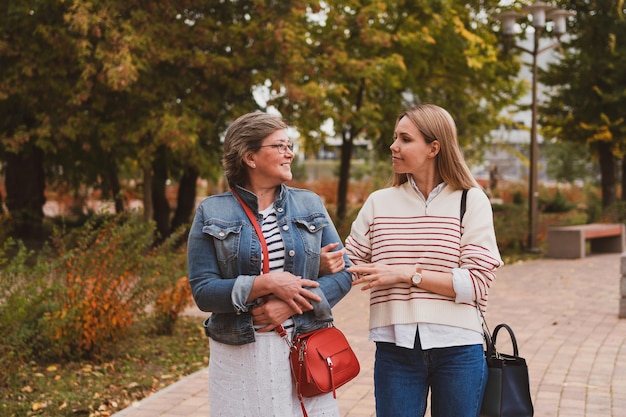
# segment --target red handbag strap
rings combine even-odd
[[[262,273],[269,273],[269,255],[267,245],[263,234],[258,222],[249,206],[244,203],[242,199],[237,192],[233,189],[233,193],[241,205],[255,230],[257,234],[261,244],[263,255],[263,260]],[[287,343],[291,349],[292,344],[287,335],[286,331],[282,325],[278,325],[275,330]]]
[[[263,257],[263,273],[269,273],[269,256],[266,242],[264,238],[263,234],[258,222],[249,206],[245,204],[237,192],[234,189],[232,192],[238,200],[245,212],[256,232],[260,241],[262,247]]]
[[[263,273],[269,273],[269,255],[267,245],[260,226],[251,209],[243,201],[237,192],[233,189],[233,193],[241,205],[255,230],[261,243],[263,255]],[[299,381],[301,381],[303,364],[300,364],[299,369],[299,378],[297,378],[295,382],[302,411],[304,417],[308,417],[304,404]],[[294,350],[294,345],[289,338],[286,331],[282,325],[278,325],[275,330],[286,342],[290,348],[290,350]],[[292,374],[294,371],[292,368]]]

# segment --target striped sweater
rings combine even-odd
[[[397,265],[420,265],[423,269],[450,273],[454,267],[468,269],[474,294],[474,301],[478,301],[482,310],[486,309],[489,288],[495,279],[495,270],[503,264],[496,243],[491,205],[486,195],[479,189],[470,189],[467,198],[467,209],[461,226],[459,222],[461,191],[446,186],[427,204],[408,182],[402,185],[375,191],[368,197],[353,224],[345,245],[350,259],[355,265],[373,262]],[[403,283],[377,287],[370,291],[370,329],[394,324],[423,322],[455,326],[482,332],[480,317],[473,302],[458,303],[452,298],[434,293]]]

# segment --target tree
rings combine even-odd
[[[46,179],[46,154],[57,152],[59,148],[53,139],[54,133],[68,117],[69,111],[65,104],[70,98],[71,86],[76,80],[78,75],[75,68],[74,43],[63,22],[63,16],[67,9],[57,2],[38,1],[36,9],[31,7],[32,2],[20,1],[11,1],[0,4],[0,111],[4,116],[0,122],[0,160],[4,161],[4,168],[6,180],[6,205],[11,215],[14,233],[24,237],[36,237],[40,232],[45,198],[44,194]]]
[[[214,177],[220,172],[221,134],[232,118],[259,107],[252,93],[260,85],[272,90],[272,104],[304,134],[306,149],[313,150],[324,141],[323,122],[329,119],[342,139],[338,216],[344,217],[354,139],[363,135],[372,141],[383,156],[387,153],[397,113],[412,103],[431,101],[447,107],[458,122],[460,138],[467,150],[476,153],[491,127],[496,125],[499,110],[516,99],[517,90],[512,78],[517,72],[516,63],[499,59],[496,39],[489,18],[498,1],[410,1],[336,0],[321,2],[265,0],[166,0],[158,2],[135,0],[103,0],[95,1],[13,0],[2,3],[0,21],[0,110],[12,116],[0,124],[0,154],[7,176],[7,205],[13,216],[22,208],[31,214],[22,218],[22,224],[41,223],[45,184],[62,183],[75,191],[84,186],[95,187],[114,200],[117,212],[126,209],[123,193],[124,176],[143,177],[145,213],[155,219],[162,238],[189,219],[195,202],[195,184],[198,177]],[[164,188],[170,180],[178,184],[177,211],[173,215]]]
[[[624,1],[618,0],[597,0],[587,1],[578,0],[566,2],[566,6],[577,13],[571,22],[572,36],[563,42],[563,59],[556,63],[540,74],[540,80],[551,88],[548,101],[541,106],[541,120],[549,135],[553,135],[560,141],[585,145],[599,166],[601,175],[602,204],[605,209],[615,202],[617,197],[617,164],[624,156],[626,148],[626,63],[626,26]],[[626,199],[626,183],[622,175],[622,199]]]
[[[6,203],[14,217],[21,209],[29,212],[22,223],[32,225],[31,218],[41,222],[45,183],[61,182],[76,190],[85,184],[102,189],[104,195],[114,199],[117,212],[125,209],[120,173],[143,176],[144,199],[162,237],[189,220],[195,203],[196,180],[199,176],[214,177],[220,171],[221,133],[231,118],[258,108],[251,91],[268,77],[288,76],[290,69],[282,67],[283,39],[290,37],[292,13],[303,14],[305,5],[298,2],[248,0],[237,1],[197,0],[146,2],[138,0],[102,0],[94,2],[41,0],[36,2],[12,1],[1,6],[0,56],[5,64],[0,67],[0,109],[12,115],[0,128],[0,158],[6,163],[7,189]],[[176,212],[172,218],[164,188],[171,179],[180,184]]]
[[[338,197],[337,218],[345,218],[347,192],[354,141],[361,135],[371,139],[381,155],[388,155],[396,116],[402,109],[415,103],[430,101],[448,108],[457,120],[462,141],[477,149],[476,143],[486,138],[488,131],[496,125],[499,111],[514,101],[519,93],[514,77],[519,67],[516,63],[498,59],[497,40],[490,21],[479,16],[488,15],[498,2],[406,1],[334,1],[328,1],[307,20],[308,30],[299,34],[302,52],[291,60],[299,69],[288,83],[273,86],[275,105],[295,120],[311,146],[319,145],[325,137],[319,126],[323,120],[331,120],[335,131],[342,138]]]

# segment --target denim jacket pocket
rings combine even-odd
[[[211,220],[203,225],[202,232],[211,236],[214,240],[214,245],[218,263],[222,272],[227,276],[232,275],[232,272],[237,271],[237,258],[241,237],[241,233],[243,226],[241,222],[233,223],[222,223],[218,221]]]
[[[330,225],[327,218],[322,212],[318,214],[314,214],[310,216],[301,218],[294,218],[293,221],[301,235],[306,253],[310,256],[312,255],[316,258],[319,258],[322,240],[322,230]]]

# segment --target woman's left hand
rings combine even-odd
[[[415,267],[410,265],[390,265],[379,263],[371,263],[367,264],[354,265],[347,269],[349,272],[357,274],[358,278],[353,281],[353,285],[366,284],[360,289],[365,290],[370,289],[376,286],[389,285],[399,283],[409,283],[412,276],[415,272]]]
[[[291,309],[287,303],[273,296],[269,296],[266,302],[258,306],[251,309],[254,325],[261,325],[266,326],[256,331],[263,332],[267,332],[271,331],[276,327],[292,316],[297,313]],[[303,311],[308,311],[307,307],[301,306]]]

